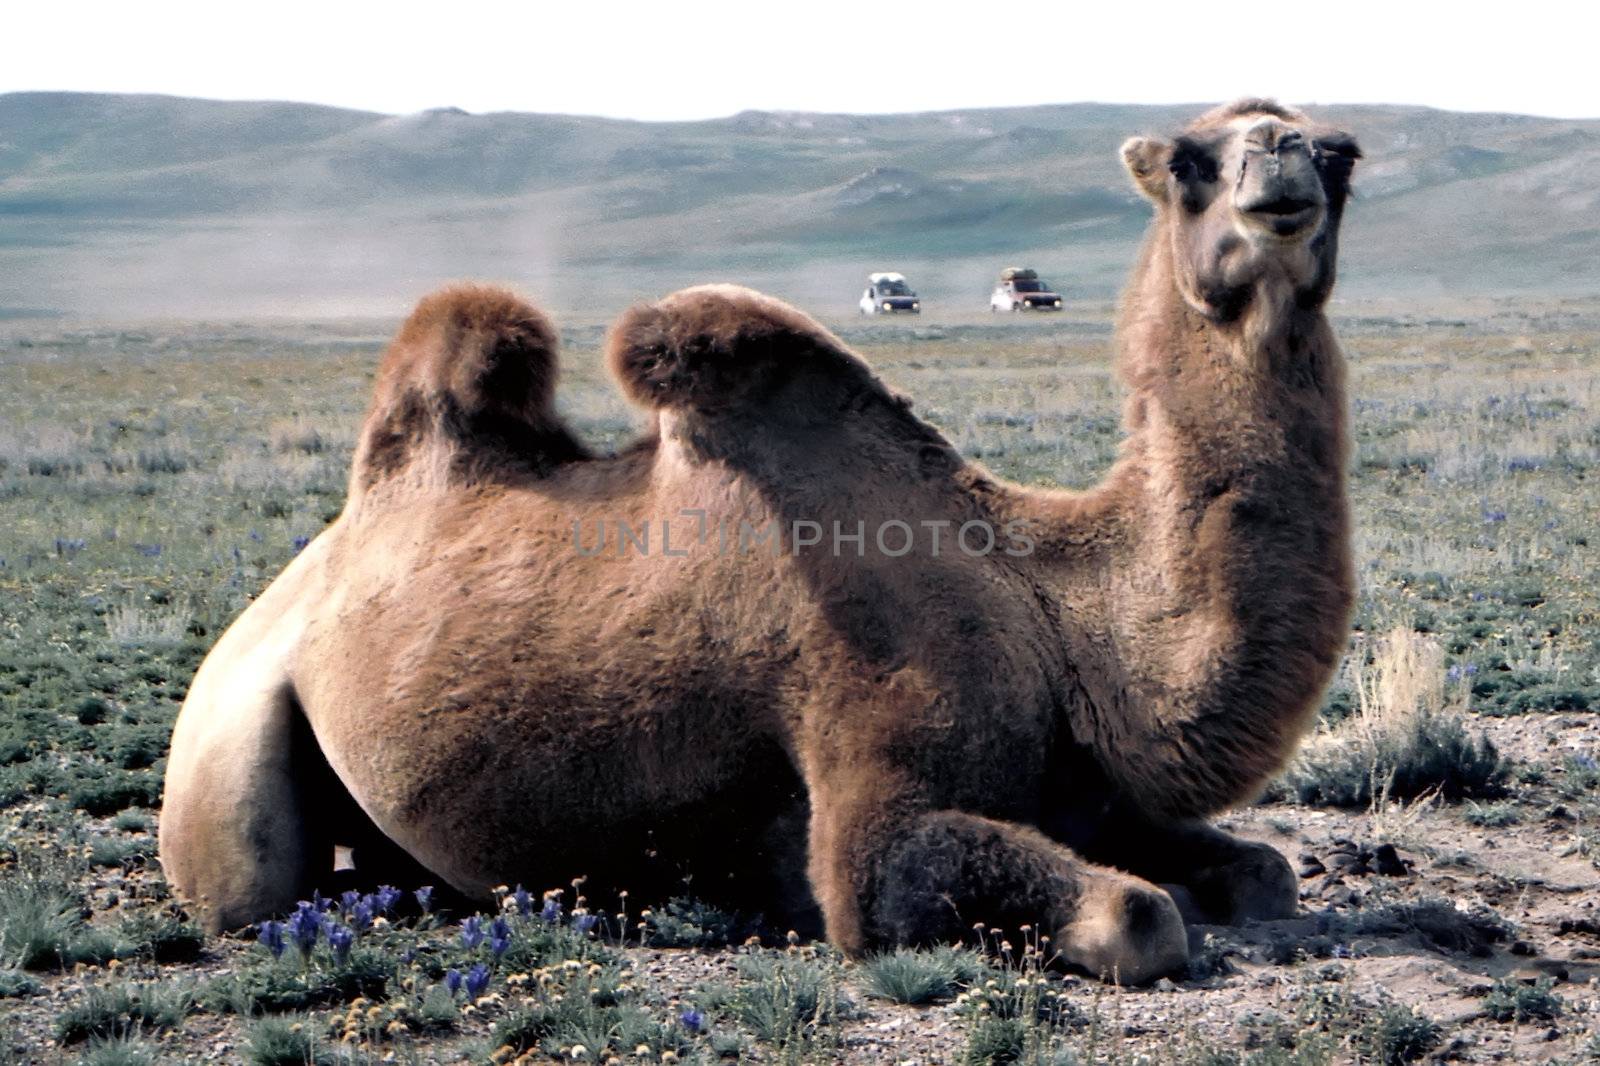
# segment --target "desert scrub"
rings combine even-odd
[[[22,998],[38,994],[43,988],[39,981],[23,971],[15,969],[0,969],[0,999]]]
[[[1348,913],[1329,913],[1319,919],[1319,934],[1342,945],[1357,937],[1411,937],[1436,950],[1484,958],[1492,954],[1493,946],[1510,941],[1516,932],[1514,926],[1496,913],[1480,906],[1462,908],[1440,897],[1424,897],[1416,900],[1384,901],[1378,892],[1370,893],[1362,906]]]
[[[116,1039],[179,1026],[194,1004],[192,993],[185,987],[153,982],[146,984],[93,985],[75,1002],[57,1016],[54,1028],[56,1038],[67,1045],[93,1038]]]
[[[36,868],[31,869],[12,866],[0,881],[0,964],[32,969],[66,968],[78,963],[100,963],[127,953],[127,945],[112,934],[88,924],[83,917],[83,902],[78,892],[56,874]]]
[[[245,1061],[255,1066],[330,1066],[339,1061],[330,1043],[318,1039],[315,1033],[316,1023],[306,1015],[261,1019],[250,1026],[244,1049]]]
[[[1469,801],[1462,812],[1463,819],[1470,825],[1482,828],[1504,828],[1518,824],[1522,821],[1522,815],[1514,803],[1507,801],[1484,803]]]
[[[837,1037],[833,1030],[837,1022],[855,1011],[843,988],[842,974],[838,961],[826,948],[792,948],[782,951],[764,949],[752,945],[736,964],[738,983],[733,986],[714,986],[703,989],[700,1000],[705,1009],[747,1029],[757,1040],[785,1048],[794,1047],[814,1050],[831,1046]]]
[[[189,920],[180,909],[174,906],[163,910],[141,910],[126,918],[118,928],[118,936],[124,945],[127,953],[159,963],[189,962],[199,958],[204,948],[204,935],[198,926]]]
[[[1562,1012],[1565,1005],[1561,996],[1553,991],[1553,980],[1547,977],[1540,978],[1531,985],[1509,976],[1496,981],[1483,1001],[1483,1014],[1494,1021],[1523,1023],[1530,1021],[1555,1020]]]
[[[920,1005],[951,997],[978,978],[986,970],[981,957],[970,949],[944,946],[928,950],[901,949],[867,958],[859,967],[860,981],[869,997],[907,1005]]]
[[[1348,807],[1369,805],[1379,798],[1406,800],[1434,794],[1450,801],[1503,796],[1509,769],[1487,737],[1469,735],[1459,709],[1447,705],[1443,653],[1436,640],[1401,627],[1375,642],[1369,660],[1360,648],[1347,660],[1357,704],[1353,714],[1322,730],[1309,741],[1273,789],[1274,795],[1304,804]]]
[[[154,1066],[158,1061],[158,1046],[138,1035],[107,1039],[92,1038],[78,1060],[79,1066]]]
[[[515,1054],[538,1050],[555,1057],[602,1061],[615,1054],[656,1060],[668,1054],[686,1056],[707,1032],[705,1015],[691,1006],[680,1008],[675,1017],[659,1019],[640,1005],[630,969],[571,960],[561,965],[527,974],[511,974],[507,979],[508,991],[520,994],[520,1006],[496,1022],[490,1042]]]
[[[1381,991],[1369,996],[1358,995],[1344,984],[1336,980],[1312,983],[1298,990],[1298,1032],[1280,1034],[1283,1045],[1326,1053],[1329,1043],[1343,1050],[1339,1062],[1347,1058],[1389,1066],[1399,1066],[1420,1059],[1436,1046],[1443,1032],[1439,1025],[1407,1005],[1398,1003]],[[1341,979],[1344,973],[1334,970],[1325,975]]]
[[[642,922],[641,942],[655,947],[670,948],[713,948],[724,947],[755,933],[754,925],[737,914],[727,912],[687,897],[677,897],[662,906],[640,914]]]
[[[1555,786],[1558,793],[1567,799],[1574,800],[1584,799],[1600,790],[1600,762],[1595,757],[1587,755],[1577,755],[1564,758]]]

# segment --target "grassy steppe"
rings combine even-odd
[[[351,900],[316,920],[317,944],[275,955],[249,937],[202,942],[168,898],[152,856],[165,740],[194,668],[230,620],[341,507],[350,450],[388,324],[177,324],[124,329],[7,323],[0,335],[0,1011],[0,1044],[24,1061],[169,1061],[187,1057],[266,1062],[626,1057],[779,1061],[1104,1061],[1257,1062],[1406,1061],[1431,1049],[1576,1060],[1599,1053],[1585,999],[1549,981],[1580,983],[1600,954],[1600,927],[1567,888],[1600,857],[1600,777],[1591,707],[1600,704],[1600,387],[1600,313],[1576,302],[1451,318],[1346,316],[1339,327],[1352,363],[1354,498],[1362,592],[1349,665],[1327,697],[1323,732],[1264,804],[1239,815],[1235,827],[1321,856],[1397,843],[1414,864],[1408,877],[1307,875],[1309,920],[1251,934],[1209,933],[1180,992],[1105,992],[1038,973],[1025,933],[997,930],[976,955],[924,953],[859,967],[778,939],[730,949],[753,927],[686,902],[593,900],[593,929],[570,889],[554,922],[510,904],[500,953],[487,915],[481,944],[451,919],[419,915],[410,894],[372,922],[376,901]],[[1108,318],[1097,311],[1047,321],[845,324],[842,333],[966,453],[1021,481],[1088,486],[1113,459],[1119,435]],[[636,422],[598,367],[599,328],[568,330],[561,406],[600,447],[625,442]],[[1451,986],[1475,1007],[1441,1013],[1433,993],[1377,964],[1397,957],[1484,980]],[[481,999],[449,984],[483,964]],[[357,934],[348,953],[326,939],[334,927]]]

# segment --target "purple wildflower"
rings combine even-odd
[[[414,895],[419,907],[424,914],[431,913],[432,904],[433,886],[422,886],[415,890]]]
[[[472,966],[465,978],[465,985],[468,997],[474,1000],[480,997],[486,989],[489,982],[490,973],[488,967],[481,962]]]
[[[541,918],[547,923],[556,923],[561,920],[562,910],[558,896],[551,895],[546,897],[541,912]]]
[[[301,535],[293,538],[292,543],[295,552],[298,553],[304,549],[310,542],[310,536]]]
[[[678,1016],[680,1023],[691,1032],[697,1034],[703,1031],[704,1021],[705,1021],[703,1013],[691,1007]]]
[[[375,902],[373,896],[364,896],[357,902],[350,915],[350,920],[356,929],[364,931],[371,927],[375,913]]]
[[[260,922],[259,931],[259,940],[271,953],[275,958],[280,957],[285,949],[285,941],[283,935],[283,923],[273,920]]]
[[[504,918],[497,917],[491,925],[489,944],[491,952],[497,958],[503,954],[510,946],[511,932],[509,925]]]
[[[531,894],[519,883],[511,896],[514,901],[519,914],[525,917],[533,913],[533,902]]]
[[[586,934],[593,930],[598,921],[598,916],[593,914],[581,914],[574,916],[572,924],[574,929],[581,934]]]
[[[481,917],[474,915],[462,921],[461,938],[463,944],[468,950],[472,950],[479,946],[485,938]]]
[[[355,934],[349,927],[333,923],[328,930],[327,937],[329,944],[333,951],[336,959],[340,964],[344,964],[348,959],[350,951],[355,939]]]
[[[379,913],[387,915],[403,895],[399,889],[391,885],[380,885],[377,892],[373,898]]]
[[[458,969],[451,968],[446,972],[445,981],[447,988],[453,996],[459,991],[463,978],[461,973]]]
[[[340,908],[341,912],[348,915],[354,910],[361,898],[361,894],[355,890],[349,890],[342,893],[340,897]]]
[[[309,954],[322,931],[325,918],[310,902],[302,902],[286,923],[285,928],[290,938],[303,954]]]

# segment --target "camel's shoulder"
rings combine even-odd
[[[383,356],[355,460],[353,487],[359,491],[426,459],[448,477],[475,478],[506,471],[536,471],[581,456],[584,451],[553,409],[558,333],[546,315],[505,288],[462,283],[424,297],[402,326]]]

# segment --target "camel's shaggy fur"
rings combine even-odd
[[[964,460],[834,336],[790,306],[735,286],[693,288],[628,313],[610,334],[607,357],[628,396],[655,411],[656,432],[619,456],[591,458],[553,410],[555,332],[540,313],[500,290],[457,287],[424,300],[387,352],[358,448],[346,512],[296,559],[221,639],[197,675],[174,735],[160,845],[168,877],[215,930],[283,910],[329,876],[335,844],[355,846],[357,873],[393,875],[404,861],[474,897],[518,880],[538,889],[586,873],[589,895],[682,891],[760,906],[849,950],[957,937],[975,921],[1046,928],[1063,962],[1137,982],[1176,968],[1188,955],[1181,911],[1226,920],[1293,912],[1294,875],[1273,849],[1232,840],[1200,820],[1256,791],[1290,754],[1344,645],[1351,601],[1342,359],[1323,315],[1355,142],[1268,101],[1245,101],[1202,117],[1174,141],[1129,141],[1123,157],[1157,214],[1122,310],[1120,372],[1130,391],[1124,452],[1102,484],[1082,494],[1021,488]],[[969,530],[1000,532],[990,551],[970,551]]]

